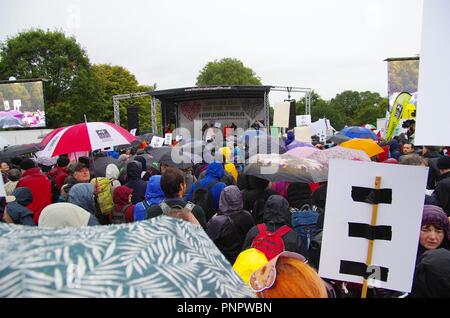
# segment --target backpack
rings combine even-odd
[[[103,177],[92,178],[91,182],[98,190],[96,197],[97,197],[98,206],[100,211],[102,215],[108,214],[112,212],[114,207],[113,199],[112,182],[109,178]]]
[[[169,213],[174,207],[169,206],[166,202],[162,201],[159,205],[159,206],[161,209],[163,214],[165,215],[169,214]],[[195,206],[195,204],[189,202],[182,208],[188,210],[189,212],[193,212],[192,211]]]
[[[126,209],[132,205],[133,204],[128,204],[124,206],[123,206],[121,210],[118,212],[114,209],[113,209],[111,217],[111,224],[119,224],[126,223],[125,214]]]
[[[291,223],[294,230],[299,234],[301,241],[301,254],[305,256],[309,248],[312,240],[318,232],[317,225],[317,221],[319,213],[311,208],[307,203],[300,209],[291,209],[292,214]]]
[[[204,211],[207,223],[211,219],[215,212],[213,205],[213,200],[212,195],[210,190],[213,186],[219,182],[218,180],[214,180],[204,187],[200,186],[200,180],[195,183],[196,187],[193,194],[192,198],[192,202],[196,205],[200,206]]]
[[[285,250],[285,245],[282,237],[286,234],[292,230],[292,228],[286,225],[283,226],[274,232],[267,231],[267,227],[264,223],[262,224],[258,224],[257,226],[259,234],[253,239],[251,247],[255,248],[264,253],[269,261]]]

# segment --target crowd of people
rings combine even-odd
[[[186,169],[166,164],[155,164],[146,150],[130,148],[122,151],[117,162],[106,166],[104,176],[97,176],[93,168],[96,161],[106,155],[100,152],[90,158],[81,157],[72,163],[67,156],[61,155],[56,162],[26,158],[13,158],[3,161],[0,166],[7,196],[0,204],[3,222],[32,226],[61,228],[138,222],[164,215],[176,217],[201,226],[239,275],[255,292],[258,297],[360,297],[362,285],[319,278],[318,272],[327,193],[327,183],[314,184],[281,182],[273,182],[243,173],[242,165],[236,163],[234,149],[220,148],[216,162],[200,163]],[[450,199],[450,158],[444,147],[415,147],[411,142],[394,139],[389,142],[378,142],[386,152],[371,159],[375,161],[396,164],[429,166],[429,176],[424,201],[423,215],[412,291],[407,297],[450,297],[450,242],[449,233]],[[404,293],[376,288],[369,288],[369,297],[405,297]],[[325,145],[317,144],[321,150]]]

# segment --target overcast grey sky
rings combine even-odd
[[[86,51],[92,63],[106,63],[123,66],[135,74],[140,84],[151,85],[156,82],[159,90],[195,85],[197,75],[207,62],[226,57],[235,57],[255,71],[265,85],[297,86],[314,88],[323,98],[328,99],[345,90],[367,90],[379,92],[383,96],[387,96],[387,66],[383,59],[390,57],[416,56],[420,51],[423,0],[299,0],[295,1],[237,0],[218,1],[214,0],[166,0],[155,1],[133,0],[92,0],[88,1],[62,0],[0,0],[0,42],[28,28],[61,29],[69,35],[73,35]]]

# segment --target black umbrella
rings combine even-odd
[[[42,149],[39,143],[33,143],[31,144],[27,144],[11,146],[8,147],[2,151],[0,151],[0,158],[1,160],[15,157],[33,153],[42,150]]]
[[[175,153],[169,152],[171,153],[166,153],[159,159],[159,163],[177,167],[181,169],[185,169],[193,166],[193,163],[191,158],[188,154],[175,152]]]
[[[286,147],[284,141],[280,138],[274,138],[270,136],[264,135],[260,135],[262,136],[253,137],[249,142],[245,144],[245,152],[249,157],[253,156],[257,154],[269,154],[273,153],[282,154],[286,152]]]
[[[331,142],[337,144],[339,144],[346,141],[350,140],[351,138],[341,134],[337,134],[332,136],[326,139],[329,144]]]
[[[96,178],[97,177],[105,177],[106,172],[106,168],[110,163],[115,164],[119,169],[120,165],[120,162],[112,157],[108,156],[106,157],[102,157],[95,159],[93,165],[93,170]]]
[[[138,140],[134,140],[136,141],[132,141],[130,144],[118,145],[117,148],[119,150],[121,150],[134,147],[135,148],[139,147],[141,143],[142,142]]]

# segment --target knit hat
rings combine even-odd
[[[428,225],[433,225],[444,230],[446,237],[448,237],[449,233],[449,220],[446,214],[443,210],[443,209],[437,206],[433,205],[424,205],[423,212],[422,221],[421,226]]]
[[[442,156],[444,157],[440,157],[437,161],[437,167],[440,169],[450,169],[450,156]]]

